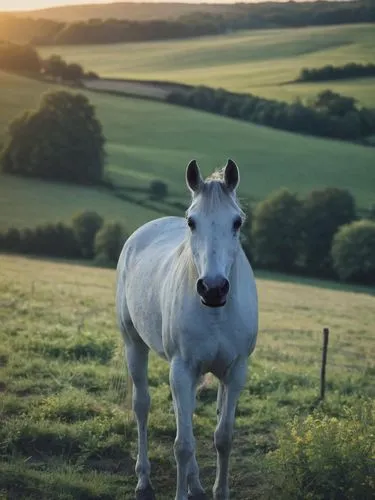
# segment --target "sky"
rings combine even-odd
[[[51,7],[59,5],[69,5],[103,3],[107,2],[104,0],[0,0],[0,11],[11,10],[28,10]],[[204,0],[204,3],[233,3],[239,0]],[[182,0],[183,2],[190,3],[199,3],[199,0]],[[130,0],[111,0],[106,3],[125,2]],[[148,2],[156,1],[177,1],[175,0],[138,0]]]

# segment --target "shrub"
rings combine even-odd
[[[92,258],[94,255],[94,243],[96,234],[103,225],[103,220],[100,215],[93,211],[84,211],[77,214],[72,218],[72,226],[83,256],[86,258]]]
[[[164,182],[159,180],[155,180],[150,183],[150,185],[149,190],[151,198],[157,200],[162,200],[167,197],[168,193],[168,185]]]
[[[253,247],[254,245],[252,235],[253,215],[251,205],[248,201],[242,204],[242,208],[246,215],[246,218],[241,228],[241,243],[245,253],[249,261],[252,262],[253,258]]]
[[[104,223],[101,229],[97,233],[95,239],[95,254],[101,262],[107,261],[112,264],[116,264],[127,236],[125,228],[121,223],[115,222]]]
[[[282,500],[359,500],[369,500],[375,496],[374,465],[375,442],[373,438],[375,430],[375,407],[373,402],[361,404],[359,411],[345,410],[345,418],[328,417],[317,411],[300,422],[297,417],[279,434],[279,449],[268,454],[270,497]]]
[[[300,231],[301,203],[297,196],[286,189],[281,189],[268,197],[262,202],[258,204],[255,210],[253,220],[252,234],[255,262],[263,267],[285,271],[293,269],[299,253],[300,247]]]
[[[62,223],[48,224],[38,226],[34,229],[26,229],[21,231],[20,236],[20,249],[21,253],[31,254],[55,257],[72,258],[76,258],[81,256],[80,248],[72,228]]]
[[[20,250],[21,242],[21,237],[20,232],[18,229],[14,228],[9,228],[5,233],[1,235],[0,241],[1,247],[0,249],[3,250],[11,252],[17,252]]]
[[[8,173],[87,184],[97,183],[101,180],[104,167],[104,145],[105,141],[100,123],[95,116],[95,110],[85,95],[79,94],[74,94],[64,91],[50,92],[43,96],[38,110],[24,112],[9,125],[9,137],[2,153],[1,162],[3,171]]]
[[[354,281],[371,284],[375,284],[375,222],[368,220],[361,220],[342,226],[334,236],[331,253],[333,261],[333,266],[342,281]]]
[[[354,199],[350,193],[346,190],[335,188],[328,188],[321,190],[314,190],[308,195],[303,204],[304,258],[306,269],[314,274],[331,276],[332,272],[331,251],[332,240],[335,233],[340,226],[352,222],[356,217],[356,209]]]

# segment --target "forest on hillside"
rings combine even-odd
[[[244,29],[262,29],[330,25],[350,23],[368,23],[375,22],[375,3],[371,0],[356,0],[331,2],[327,1],[289,3],[267,2],[256,4],[236,4],[220,13],[207,12],[203,17],[201,12],[194,12],[181,16],[177,19],[155,19],[140,21],[121,19],[91,19],[87,21],[64,22],[26,17],[10,14],[0,14],[0,32],[3,40],[28,43],[39,45],[94,44],[187,38],[205,35],[221,34]]]

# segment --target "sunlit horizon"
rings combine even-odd
[[[0,0],[0,11],[20,11],[35,10],[61,6],[69,6],[87,4],[121,3],[173,3],[177,2],[188,3],[234,3],[239,1],[237,0],[202,0],[204,1],[196,0],[111,0],[107,1],[103,0],[14,0],[11,2],[8,0]],[[244,0],[248,3],[253,3],[252,0]]]

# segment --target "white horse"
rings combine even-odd
[[[150,465],[147,448],[147,424],[150,401],[148,386],[148,357],[150,348],[170,363],[170,382],[177,428],[174,450],[177,467],[177,480],[175,500],[202,499],[208,498],[200,482],[198,465],[196,460],[192,418],[195,406],[196,386],[202,376],[210,372],[220,380],[217,398],[217,426],[213,436],[217,454],[217,468],[213,494],[215,500],[229,499],[228,471],[236,404],[247,377],[248,358],[255,346],[258,328],[258,309],[257,292],[252,270],[239,241],[239,230],[244,218],[234,192],[239,182],[239,172],[236,164],[230,159],[222,172],[216,172],[204,182],[196,162],[192,160],[186,169],[186,182],[192,194],[192,202],[185,217],[164,217],[147,223],[135,231],[126,242],[119,258],[117,269],[117,317],[125,344],[128,368],[133,384],[133,406],[138,428],[138,455],[135,469],[138,479],[135,498],[146,500],[155,499],[150,479]]]

